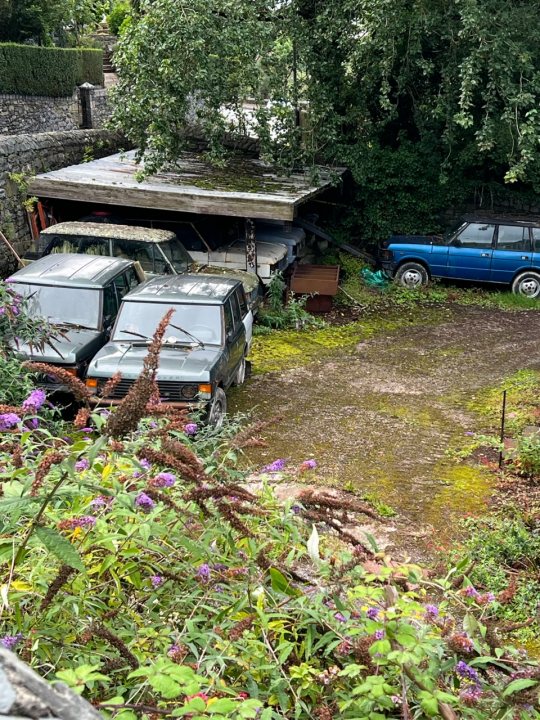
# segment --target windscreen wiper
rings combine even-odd
[[[62,327],[70,328],[80,330],[96,331],[98,329],[94,328],[80,324],[66,321],[58,322],[52,321],[52,324]]]
[[[169,326],[182,332],[197,343],[204,351],[205,347],[205,346],[203,342],[195,336],[183,328],[179,326],[169,323]]]
[[[126,333],[142,339],[146,342],[145,343],[151,342],[151,338],[148,337],[137,332],[126,329],[122,329],[118,332]]]

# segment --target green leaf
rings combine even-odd
[[[206,710],[209,714],[228,713],[236,710],[239,704],[238,702],[227,698],[222,698],[208,704]]]
[[[40,499],[36,497],[17,497],[13,498],[7,498],[0,501],[0,513],[6,513],[10,514],[18,510],[24,510],[31,504],[39,501]]]
[[[85,567],[79,554],[73,545],[64,537],[54,529],[45,527],[37,527],[35,531],[36,535],[49,552],[55,555],[62,563],[80,571],[85,573]]]
[[[289,581],[278,569],[271,567],[269,570],[272,588],[274,591],[283,593],[292,597],[297,597],[302,594],[297,589],[293,587]]]
[[[178,697],[182,692],[182,688],[176,681],[164,674],[159,674],[149,677],[148,681],[152,688],[166,699],[170,699]]]
[[[503,697],[506,697],[510,695],[530,687],[536,686],[538,681],[532,679],[523,678],[514,680],[507,685],[502,694]]]

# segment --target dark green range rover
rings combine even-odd
[[[151,339],[159,323],[170,308],[175,311],[165,333],[157,374],[157,382],[162,402],[176,406],[202,411],[208,424],[219,426],[227,409],[226,390],[233,384],[242,384],[245,378],[248,343],[245,327],[251,328],[252,316],[247,304],[242,283],[233,279],[197,274],[186,274],[174,276],[153,278],[124,297],[110,340],[93,359],[88,369],[86,385],[94,391],[96,403],[100,401],[100,388],[116,373],[120,373],[121,379],[110,397],[102,400],[103,404],[120,402],[141,372]]]
[[[134,262],[126,259],[68,254],[54,254],[43,257],[13,274],[9,279],[12,288],[18,293],[30,299],[29,307],[33,315],[47,319],[62,331],[62,336],[54,341],[52,346],[46,345],[42,350],[24,345],[19,346],[18,352],[29,360],[54,364],[68,370],[71,374],[84,377],[88,363],[109,338],[110,331],[116,319],[122,298],[144,279]],[[64,390],[51,378],[48,386],[48,390]]]

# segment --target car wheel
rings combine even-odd
[[[429,276],[427,271],[423,265],[413,262],[406,262],[398,268],[395,274],[395,282],[401,286],[411,289],[419,288],[427,285],[429,281]]]
[[[512,283],[512,290],[514,294],[516,294],[535,299],[540,298],[540,274],[530,271],[526,271],[517,276]]]
[[[238,367],[233,383],[235,386],[239,386],[243,384],[246,378],[246,360],[244,355]]]
[[[218,428],[222,426],[225,415],[227,411],[227,399],[225,393],[222,388],[217,388],[208,412],[207,424],[215,428]]]

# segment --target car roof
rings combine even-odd
[[[70,286],[85,288],[100,288],[104,286],[123,270],[134,265],[134,262],[126,259],[103,256],[94,256],[83,254],[67,254],[53,253],[37,260],[24,267],[11,276],[10,281],[44,285]]]
[[[536,215],[525,216],[501,213],[483,212],[478,212],[469,214],[463,217],[465,222],[484,222],[492,224],[501,224],[521,226],[525,226],[540,227],[540,216]]]
[[[230,278],[207,275],[197,273],[153,278],[133,290],[124,297],[122,301],[162,302],[200,304],[222,305],[226,299],[238,286],[242,287],[240,282]]]
[[[159,243],[171,240],[176,238],[175,233],[171,231],[126,225],[102,223],[80,222],[63,222],[49,227],[41,231],[41,234],[46,236],[53,235],[70,235],[129,240],[153,243]]]

